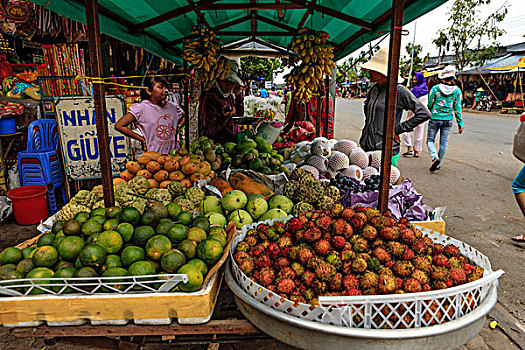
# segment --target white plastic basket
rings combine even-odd
[[[89,295],[103,293],[127,294],[132,293],[156,293],[169,292],[175,288],[178,283],[182,282],[186,283],[188,280],[187,274],[154,274],[156,275],[134,276],[102,277],[52,278],[41,278],[8,280],[0,281],[0,295],[9,296],[25,296],[43,293],[57,295],[68,295],[73,293]]]
[[[233,258],[237,244],[243,240],[248,230],[256,228],[259,223],[244,226],[241,233],[234,238],[230,250],[232,265],[232,273],[240,287],[255,299],[266,305],[282,312],[312,321],[347,327],[371,329],[396,329],[417,328],[445,323],[458,318],[474,310],[484,299],[492,284],[497,285],[498,279],[504,272],[500,270],[494,272],[487,257],[472,247],[458,240],[419,226],[415,226],[436,243],[456,245],[461,253],[486,270],[482,279],[447,289],[416,293],[402,294],[376,295],[332,297],[320,297],[318,306],[293,302],[265,288],[245,275],[238,266]],[[270,226],[277,221],[286,222],[290,217],[265,221]]]

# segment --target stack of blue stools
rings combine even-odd
[[[32,185],[45,185],[48,189],[47,197],[50,209],[53,214],[57,212],[59,207],[57,203],[56,192],[60,191],[62,195],[62,204],[66,203],[64,184],[58,152],[59,141],[57,124],[54,119],[41,119],[31,122],[28,128],[28,141],[26,151],[18,153],[18,168],[21,186]]]

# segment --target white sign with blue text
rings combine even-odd
[[[99,153],[94,104],[93,98],[85,97],[63,97],[55,99],[55,105],[57,122],[60,132],[61,146],[68,176],[75,180],[95,179],[101,177],[99,157]],[[111,156],[112,173],[116,177],[124,168],[131,155],[129,143],[126,137],[114,129],[115,124],[125,113],[125,104],[123,98],[116,96],[107,96],[106,103],[110,152]]]

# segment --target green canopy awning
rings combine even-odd
[[[328,32],[335,47],[335,56],[337,60],[342,58],[390,29],[392,1],[376,0],[321,0],[317,1],[295,0],[163,0],[99,0],[100,28],[102,33],[133,45],[138,46],[171,62],[182,63],[180,53],[184,39],[191,35],[191,27],[199,23],[214,29],[226,45],[244,38],[256,37],[287,49],[298,28],[307,27]],[[79,22],[86,23],[85,9],[83,0],[30,0],[52,11]],[[404,24],[410,22],[446,2],[446,0],[405,0]]]

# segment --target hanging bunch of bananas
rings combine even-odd
[[[229,75],[230,69],[230,64],[229,59],[223,56],[220,56],[215,64],[211,66],[209,70],[200,69],[198,74],[200,75],[199,80],[203,83],[205,90],[209,90],[217,80],[225,79]]]
[[[335,67],[333,60],[334,56],[333,51],[333,47],[328,42],[329,34],[325,32],[318,32],[308,28],[302,28],[298,33],[297,38],[292,42],[293,50],[297,55],[297,59],[291,59],[289,63],[294,65],[292,71],[285,77],[288,84],[292,85],[297,89],[296,96],[301,100],[307,100],[312,96],[313,92],[319,90],[323,80],[323,75],[330,75],[331,69]],[[299,64],[295,65],[296,61]]]
[[[182,58],[188,61],[192,65],[191,69],[200,69],[209,70],[217,61],[216,56],[220,48],[220,40],[213,31],[207,28],[200,28],[195,25],[192,29],[192,34],[198,35],[200,37],[193,40],[190,39],[185,41],[183,45],[183,51]]]

